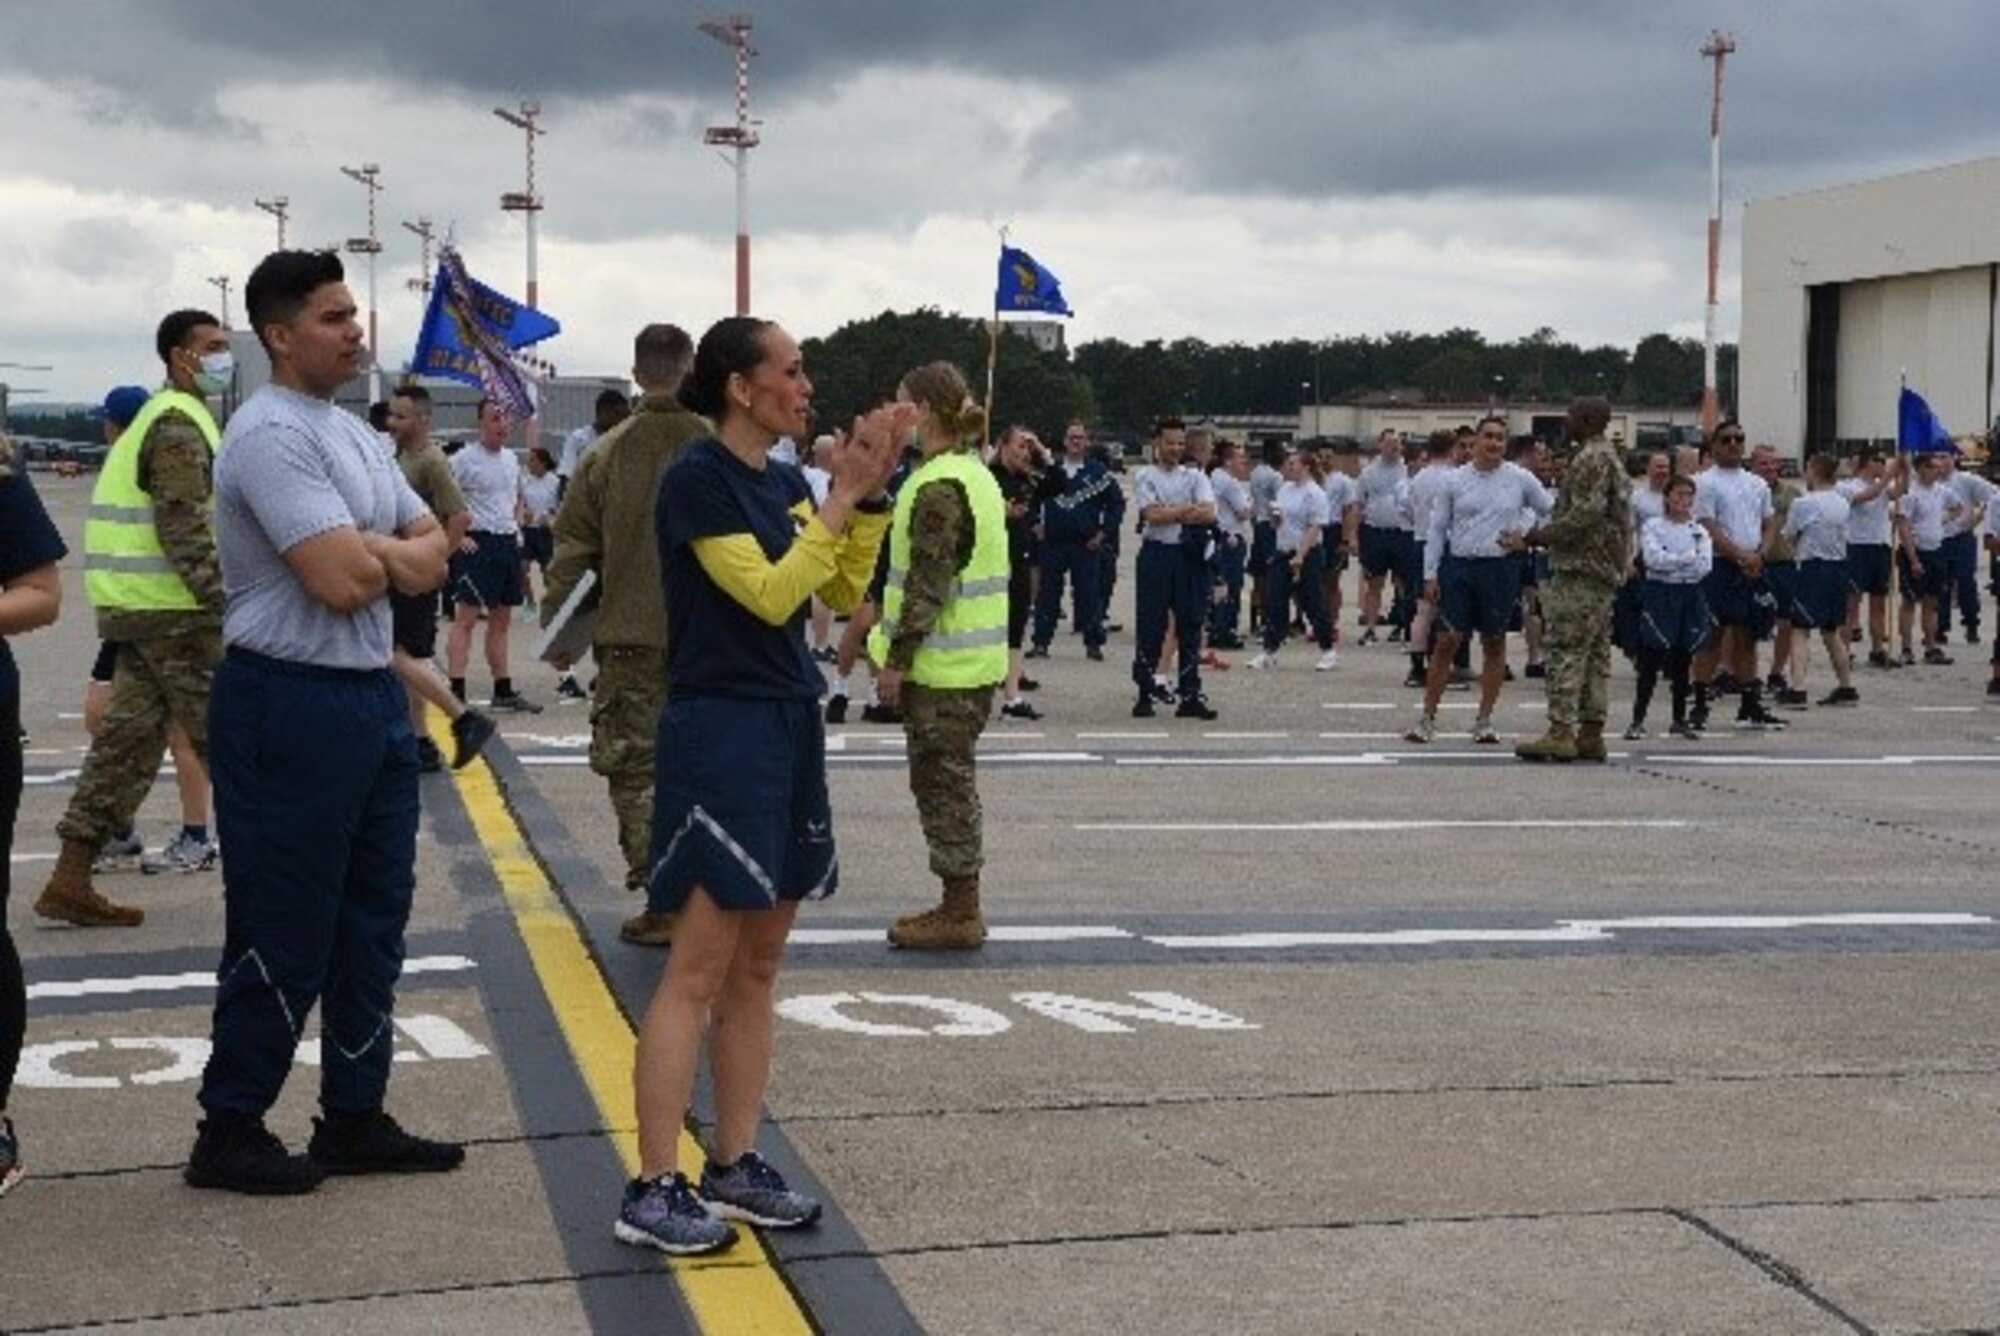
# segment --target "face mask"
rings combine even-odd
[[[217,394],[226,390],[232,385],[235,366],[232,352],[221,351],[204,355],[200,359],[200,368],[195,375],[196,384],[206,393]]]

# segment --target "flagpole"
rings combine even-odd
[[[989,342],[985,392],[984,410],[989,440],[994,434],[992,417],[995,395],[995,383],[997,359],[998,333],[1000,322],[999,285],[996,277],[993,314],[988,326]],[[1006,248],[1008,229],[1004,226],[998,230],[1003,256]]]

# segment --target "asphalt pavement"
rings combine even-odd
[[[1216,722],[1130,718],[1129,634],[1093,664],[1066,632],[1036,671],[1043,721],[996,720],[981,747],[992,942],[963,957],[897,954],[880,939],[887,921],[933,897],[896,728],[859,722],[828,730],[841,893],[803,912],[784,976],[764,1150],[829,1204],[818,1230],[754,1239],[716,1261],[663,1265],[609,1235],[632,1150],[630,1036],[664,956],[617,941],[627,897],[603,784],[586,768],[587,707],[561,704],[517,631],[514,676],[546,711],[507,718],[488,762],[424,781],[425,814],[390,1106],[412,1128],[469,1142],[461,1172],[412,1180],[334,1180],[307,1198],[251,1201],[183,1186],[221,933],[220,874],[106,877],[102,889],[149,911],[140,930],[58,929],[31,915],[83,748],[80,690],[95,644],[75,557],[61,624],[20,641],[30,777],[14,847],[11,922],[31,983],[29,1042],[13,1104],[30,1176],[0,1204],[0,1330],[170,1333],[704,1331],[939,1332],[1963,1332],[2000,1329],[2000,921],[1990,889],[2000,709],[1986,703],[1986,646],[1953,645],[1957,665],[1858,673],[1859,708],[1800,710],[1782,735],[1715,729],[1703,741],[1615,740],[1606,766],[1525,766],[1510,745],[1541,730],[1539,682],[1507,684],[1495,748],[1471,743],[1469,701],[1451,694],[1430,748],[1400,741],[1415,709],[1395,646],[1354,647],[1330,674],[1294,650],[1275,673],[1211,672]],[[314,1111],[312,1067],[300,1066],[270,1122],[297,1146]],[[36,479],[75,544],[88,479]],[[141,817],[156,846],[176,821],[172,780],[162,777]]]

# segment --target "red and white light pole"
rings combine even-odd
[[[360,254],[366,256],[368,293],[368,339],[370,400],[375,402],[382,397],[380,350],[378,335],[378,310],[376,258],[383,249],[377,230],[376,196],[385,188],[379,182],[380,166],[369,162],[359,169],[341,166],[342,173],[363,185],[368,190],[368,231],[365,238],[349,238],[343,247],[349,254]]]
[[[1717,367],[1718,277],[1721,240],[1721,133],[1724,63],[1727,55],[1737,50],[1733,35],[1718,29],[1712,31],[1700,54],[1713,61],[1713,94],[1711,114],[1711,191],[1707,239],[1707,278],[1704,341],[1704,377],[1700,424],[1705,434],[1712,434],[1718,420]]]
[[[547,132],[538,125],[539,103],[523,100],[517,112],[495,107],[494,115],[522,130],[525,137],[525,190],[502,193],[500,204],[504,211],[524,213],[525,217],[526,245],[526,306],[538,310],[537,234],[537,215],[545,205],[535,188],[535,140]]]
[[[431,268],[431,245],[434,234],[432,220],[427,216],[421,216],[414,222],[404,220],[401,225],[420,239],[420,275],[406,281],[406,287],[427,300],[432,287]]]
[[[736,64],[736,117],[735,124],[708,128],[703,136],[706,144],[733,148],[736,195],[735,276],[736,315],[750,314],[750,239],[747,185],[747,151],[760,143],[760,137],[749,114],[748,71],[750,57],[756,54],[750,42],[751,19],[743,14],[700,23],[700,30],[733,50]]]

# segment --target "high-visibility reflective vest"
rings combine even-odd
[[[193,610],[201,606],[167,558],[158,540],[152,496],[138,485],[138,462],[148,431],[163,413],[174,410],[192,420],[214,453],[220,434],[203,400],[170,387],[152,395],[109,450],[95,484],[84,530],[87,594],[94,607],[130,610]]]
[[[909,476],[899,491],[889,538],[891,549],[880,620],[869,636],[870,657],[884,663],[900,619],[905,582],[910,564],[910,522],[915,499],[925,484],[946,480],[958,482],[969,502],[974,538],[970,559],[961,571],[931,630],[924,637],[907,674],[909,681],[940,688],[966,688],[995,685],[1006,678],[1009,660],[1007,642],[1009,559],[1004,498],[991,472],[974,454],[950,451],[934,456]]]

